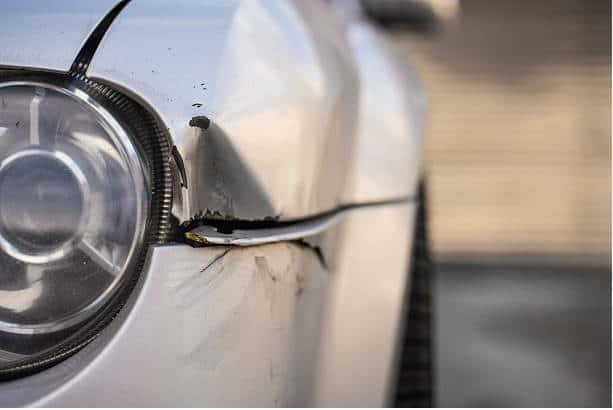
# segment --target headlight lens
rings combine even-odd
[[[150,181],[141,149],[128,136],[123,127],[104,109],[81,90],[37,83],[12,82],[0,84],[0,365],[36,354],[52,347],[67,333],[87,320],[103,306],[130,274],[130,264],[142,247],[149,206]]]

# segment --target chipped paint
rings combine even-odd
[[[191,250],[198,261],[185,261],[179,271],[175,266],[175,274],[167,278],[167,301],[178,314],[172,328],[179,329],[176,341],[180,347],[175,349],[177,361],[186,373],[203,380],[215,380],[215,385],[220,384],[219,378],[230,377],[239,385],[248,386],[261,397],[266,397],[265,405],[290,405],[296,403],[296,388],[298,381],[308,376],[302,360],[306,357],[298,351],[315,352],[318,341],[317,333],[308,334],[304,332],[320,321],[320,312],[328,276],[315,253],[309,248],[292,243],[278,243],[261,246],[245,247],[211,247]],[[217,393],[206,387],[201,387],[214,397]],[[248,357],[249,367],[244,369],[244,360]],[[309,385],[305,380],[300,385]]]
[[[191,127],[195,127],[200,128],[205,130],[209,128],[211,122],[209,118],[205,116],[194,116],[189,122],[189,126]]]
[[[233,219],[223,220],[200,218],[193,218],[189,223],[182,226],[186,242],[192,246],[215,245],[252,246],[286,241],[303,241],[308,238],[320,235],[338,223],[351,212],[361,209],[380,206],[407,203],[410,199],[406,197],[377,202],[347,205],[338,208],[321,214],[298,220],[284,222],[267,220],[249,221]]]
[[[139,289],[116,320],[88,347],[60,365],[46,371],[43,379],[24,380],[21,384],[0,386],[0,402],[49,407],[83,407],[96,395],[98,405],[108,407],[176,406],[237,407],[368,405],[375,407],[385,405],[393,363],[399,319],[402,309],[411,226],[414,205],[399,205],[367,209],[350,214],[342,227],[329,235],[337,245],[328,269],[324,269],[312,248],[286,242],[248,247],[215,246],[195,248],[180,244],[152,248]],[[100,386],[114,394],[100,395]]]

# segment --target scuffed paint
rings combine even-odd
[[[328,261],[330,270],[323,268],[313,249],[293,243],[278,243],[244,248],[216,247],[193,248],[183,244],[152,247],[139,287],[125,309],[89,346],[71,358],[35,377],[0,386],[0,402],[21,406],[82,407],[96,397],[96,405],[105,407],[174,406],[238,407],[368,405],[375,407],[385,405],[395,361],[396,338],[404,301],[408,256],[415,204],[365,209],[351,214],[342,227],[325,239],[335,240],[330,249],[337,249]]]
[[[279,243],[268,245],[242,248],[238,247],[214,247],[197,250],[208,254],[198,265],[191,264],[189,269],[176,270],[172,278],[168,278],[167,297],[176,313],[177,343],[181,346],[176,351],[175,359],[184,370],[183,377],[198,377],[204,380],[216,379],[214,385],[218,384],[218,378],[231,377],[234,382],[254,390],[244,394],[252,396],[256,390],[268,399],[261,403],[269,405],[289,405],[296,403],[301,393],[296,391],[296,386],[309,386],[311,382],[305,379],[309,377],[317,349],[321,304],[328,277],[313,249],[291,243]],[[209,395],[215,396],[215,390],[208,391],[209,386],[202,385]]]

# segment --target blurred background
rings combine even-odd
[[[437,406],[611,406],[611,0],[557,0],[553,1],[505,0],[430,0],[436,20],[423,19],[409,25],[382,20],[422,80],[429,95],[429,113],[425,152],[428,180],[430,241],[436,263],[435,290]]]

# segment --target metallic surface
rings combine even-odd
[[[341,24],[323,2],[245,0],[241,1],[175,1],[153,0],[130,2],[110,27],[90,65],[87,74],[94,79],[108,82],[128,91],[154,109],[168,130],[184,162],[188,188],[183,190],[182,209],[174,209],[180,220],[188,219],[199,212],[244,219],[295,218],[332,209],[338,204],[338,193],[344,184],[351,152],[357,97],[360,88]],[[205,131],[188,125],[194,116],[207,116],[214,125]],[[140,58],[134,58],[135,49]]]
[[[88,70],[88,76],[121,87],[154,109],[167,128],[185,165],[186,186],[173,211],[182,221],[200,213],[212,217],[249,219],[296,219],[329,211],[344,203],[388,199],[413,193],[418,172],[415,158],[419,155],[419,118],[422,94],[411,76],[403,73],[397,57],[392,55],[382,36],[371,31],[363,21],[351,25],[348,39],[345,24],[325,4],[318,2],[242,1],[169,2],[157,1],[148,2],[132,1],[119,15],[104,38]],[[189,126],[190,120],[198,116],[210,119],[212,125],[206,129]],[[130,58],[137,48],[142,58]],[[390,112],[379,120],[382,109]]]
[[[186,188],[181,189],[173,212],[183,221],[200,213],[214,217],[249,219],[294,219],[325,212],[347,203],[388,199],[413,193],[417,173],[413,159],[419,154],[419,104],[421,93],[412,76],[400,72],[404,67],[389,49],[384,38],[364,21],[341,14],[337,16],[322,2],[244,0],[192,2],[184,0],[170,3],[160,0],[146,2],[134,0],[120,13],[103,38],[87,72],[88,76],[114,85],[148,105],[166,127],[185,166]],[[0,65],[30,67],[46,70],[67,70],[86,37],[82,35],[77,46],[74,23],[57,25],[74,44],[69,54],[70,44],[41,49],[41,42],[23,47],[23,40],[38,33],[29,26],[27,35],[13,26],[21,15],[39,16],[29,1],[6,8],[5,17],[17,15],[0,29],[10,31],[10,35],[25,53],[22,59],[11,59],[9,46],[0,51]],[[65,1],[53,4],[58,11],[43,9],[50,21],[63,21],[72,2]],[[213,123],[207,130],[189,126],[190,119],[206,115]],[[49,49],[62,63],[41,57]],[[88,25],[90,31],[103,14],[100,7],[98,18]],[[384,109],[389,113],[382,118],[379,111]],[[139,50],[139,58],[132,58],[135,50]],[[80,5],[73,20],[78,21]]]
[[[320,234],[334,225],[344,216],[345,212],[339,211],[304,221],[285,226],[268,228],[246,229],[235,229],[230,233],[224,233],[219,231],[216,227],[208,225],[199,226],[185,234],[187,239],[200,244],[245,246],[249,246],[303,239]]]
[[[143,104],[156,116],[176,147],[175,163],[184,165],[184,184],[172,209],[180,222],[199,216],[224,219],[290,221],[326,214],[350,204],[412,198],[419,173],[420,118],[423,97],[412,75],[406,76],[382,35],[355,16],[337,14],[323,1],[208,0],[196,1],[132,0],[119,14],[103,38],[86,74],[93,80],[114,87]],[[27,378],[0,384],[0,405],[74,406],[79,405],[183,405],[187,406],[360,405],[381,406],[389,403],[408,269],[415,203],[353,208],[340,220],[324,218],[306,229],[281,233],[278,243],[257,246],[192,248],[185,245],[152,247],[140,287],[117,318],[84,350],[53,368]],[[223,243],[257,245],[253,232],[236,231],[229,238],[216,236]],[[322,253],[289,240],[303,238],[315,233]],[[22,66],[54,69],[52,63],[33,58]]]
[[[408,203],[409,198],[380,203],[363,203],[359,205],[348,206],[320,215],[308,219],[289,222],[278,226],[273,225],[269,227],[238,228],[227,231],[211,224],[204,224],[196,227],[185,233],[185,237],[194,244],[211,245],[251,246],[284,241],[291,241],[309,238],[319,235],[330,229],[354,211],[373,207]]]
[[[173,212],[183,221],[199,214],[222,218],[289,220],[319,214],[347,203],[388,199],[414,193],[420,144],[419,136],[423,98],[413,74],[404,72],[405,67],[380,34],[356,13],[336,13],[323,2],[244,0],[195,2],[184,0],[176,2],[134,0],[118,15],[103,38],[87,72],[90,77],[114,85],[149,106],[168,131],[183,162],[186,188],[179,189]],[[98,8],[63,0],[36,10],[32,0],[4,7],[4,39],[14,38],[25,55],[13,59],[10,44],[0,50],[0,65],[47,70],[67,70],[87,35],[76,36],[79,18],[88,18],[88,33],[115,2],[97,2]],[[56,25],[68,42],[43,48],[39,37],[54,32],[50,25]],[[40,34],[27,23],[28,34],[14,24],[28,15],[38,19],[43,11],[46,24],[42,24]],[[206,130],[188,125],[191,118],[205,115],[213,124]],[[354,2],[346,2],[345,8],[356,8]],[[135,50],[139,50],[139,58],[133,58]],[[44,56],[48,53],[61,62]],[[26,43],[32,37],[37,44]]]
[[[320,351],[313,392],[308,405],[327,407],[378,407],[391,405],[395,388],[395,374],[399,352],[398,346],[409,282],[410,253],[416,206],[415,202],[409,204],[375,208],[364,208],[351,212],[340,226],[340,241],[333,258],[329,263],[332,267],[323,322]]]
[[[37,0],[2,1],[2,13],[0,13],[0,67],[32,68],[55,71],[68,71],[83,44],[97,24],[118,0],[98,0],[94,1],[68,0],[41,1]]]
[[[348,14],[347,35],[355,58],[362,87],[359,99],[359,109],[354,146],[351,180],[346,186],[341,202],[346,203],[359,203],[415,195],[421,172],[419,167],[423,134],[422,127],[426,101],[424,93],[413,71],[408,65],[404,56],[400,55],[388,38],[374,26],[359,15]]]
[[[309,363],[316,351],[321,302],[328,276],[312,251],[295,245],[283,243],[261,247],[239,248],[192,248],[184,245],[153,248],[148,271],[138,297],[131,308],[123,311],[122,323],[118,329],[107,328],[98,342],[57,367],[28,379],[0,385],[0,402],[23,399],[34,405],[49,406],[95,405],[100,406],[169,406],[271,406],[292,403],[308,385],[310,374]],[[44,390],[49,391],[42,397],[35,398]]]
[[[290,243],[281,243],[250,247],[209,247],[197,249],[182,245],[152,248],[143,282],[117,320],[84,350],[57,366],[28,378],[0,384],[0,405],[78,406],[94,404],[98,406],[178,406],[269,406],[352,403],[376,406],[385,404],[390,386],[404,287],[406,281],[411,220],[414,206],[406,204],[354,210],[324,238],[328,249],[338,248],[339,252],[330,254],[325,269],[313,249]],[[362,235],[365,228],[371,235]]]

